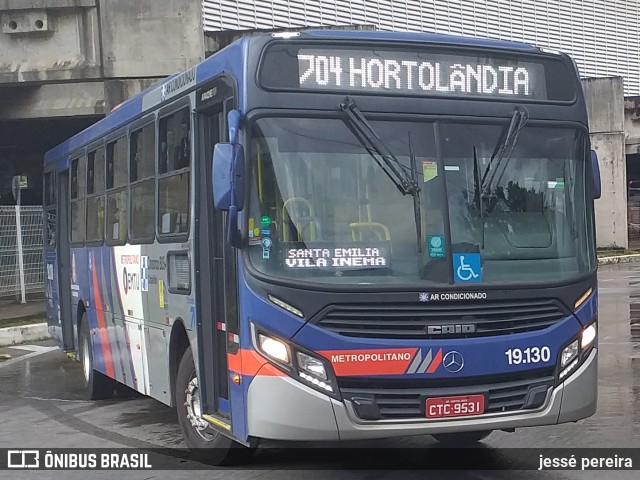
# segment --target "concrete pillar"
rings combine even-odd
[[[602,197],[595,202],[596,237],[597,247],[621,247],[628,248],[628,240],[625,143],[624,120],[624,94],[622,77],[612,77],[608,78],[592,78],[584,79],[583,84],[587,105],[592,148],[598,153],[602,184]]]

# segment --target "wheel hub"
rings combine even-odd
[[[186,391],[185,389],[186,397],[185,405],[187,412],[187,418],[195,432],[206,441],[210,441],[215,438],[215,434],[212,434],[208,422],[202,418],[202,413],[198,388],[198,380],[194,371],[194,374],[189,382]]]
[[[82,344],[82,362],[83,370],[86,382],[89,382],[90,369],[92,368],[90,364],[89,347],[87,340],[84,337]]]

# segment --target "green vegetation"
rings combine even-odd
[[[597,250],[597,258],[603,258],[615,256],[628,255],[640,255],[640,250],[625,250],[621,248],[605,248]]]
[[[23,326],[41,323],[46,323],[46,318],[41,314],[32,316],[20,318],[0,319],[0,328],[11,327]]]

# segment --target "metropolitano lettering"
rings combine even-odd
[[[345,354],[331,355],[331,363],[371,362],[406,361],[411,360],[411,354],[407,352],[395,352],[391,353],[373,353],[351,354]]]

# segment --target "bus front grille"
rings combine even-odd
[[[364,420],[387,420],[418,419],[426,417],[425,410],[427,398],[480,394],[485,396],[485,414],[509,412],[537,409],[543,405],[549,391],[554,385],[553,369],[546,369],[526,376],[530,378],[507,379],[493,383],[484,383],[472,384],[467,380],[460,386],[437,386],[421,387],[415,385],[416,380],[407,382],[400,380],[390,381],[366,379],[339,379],[340,391],[344,399],[351,402],[358,417]],[[422,381],[423,384],[432,382]]]
[[[383,303],[331,305],[312,321],[320,327],[344,336],[368,338],[411,339],[472,338],[520,333],[543,329],[551,326],[570,315],[569,311],[556,299],[534,299],[475,302],[444,302],[419,304]]]

